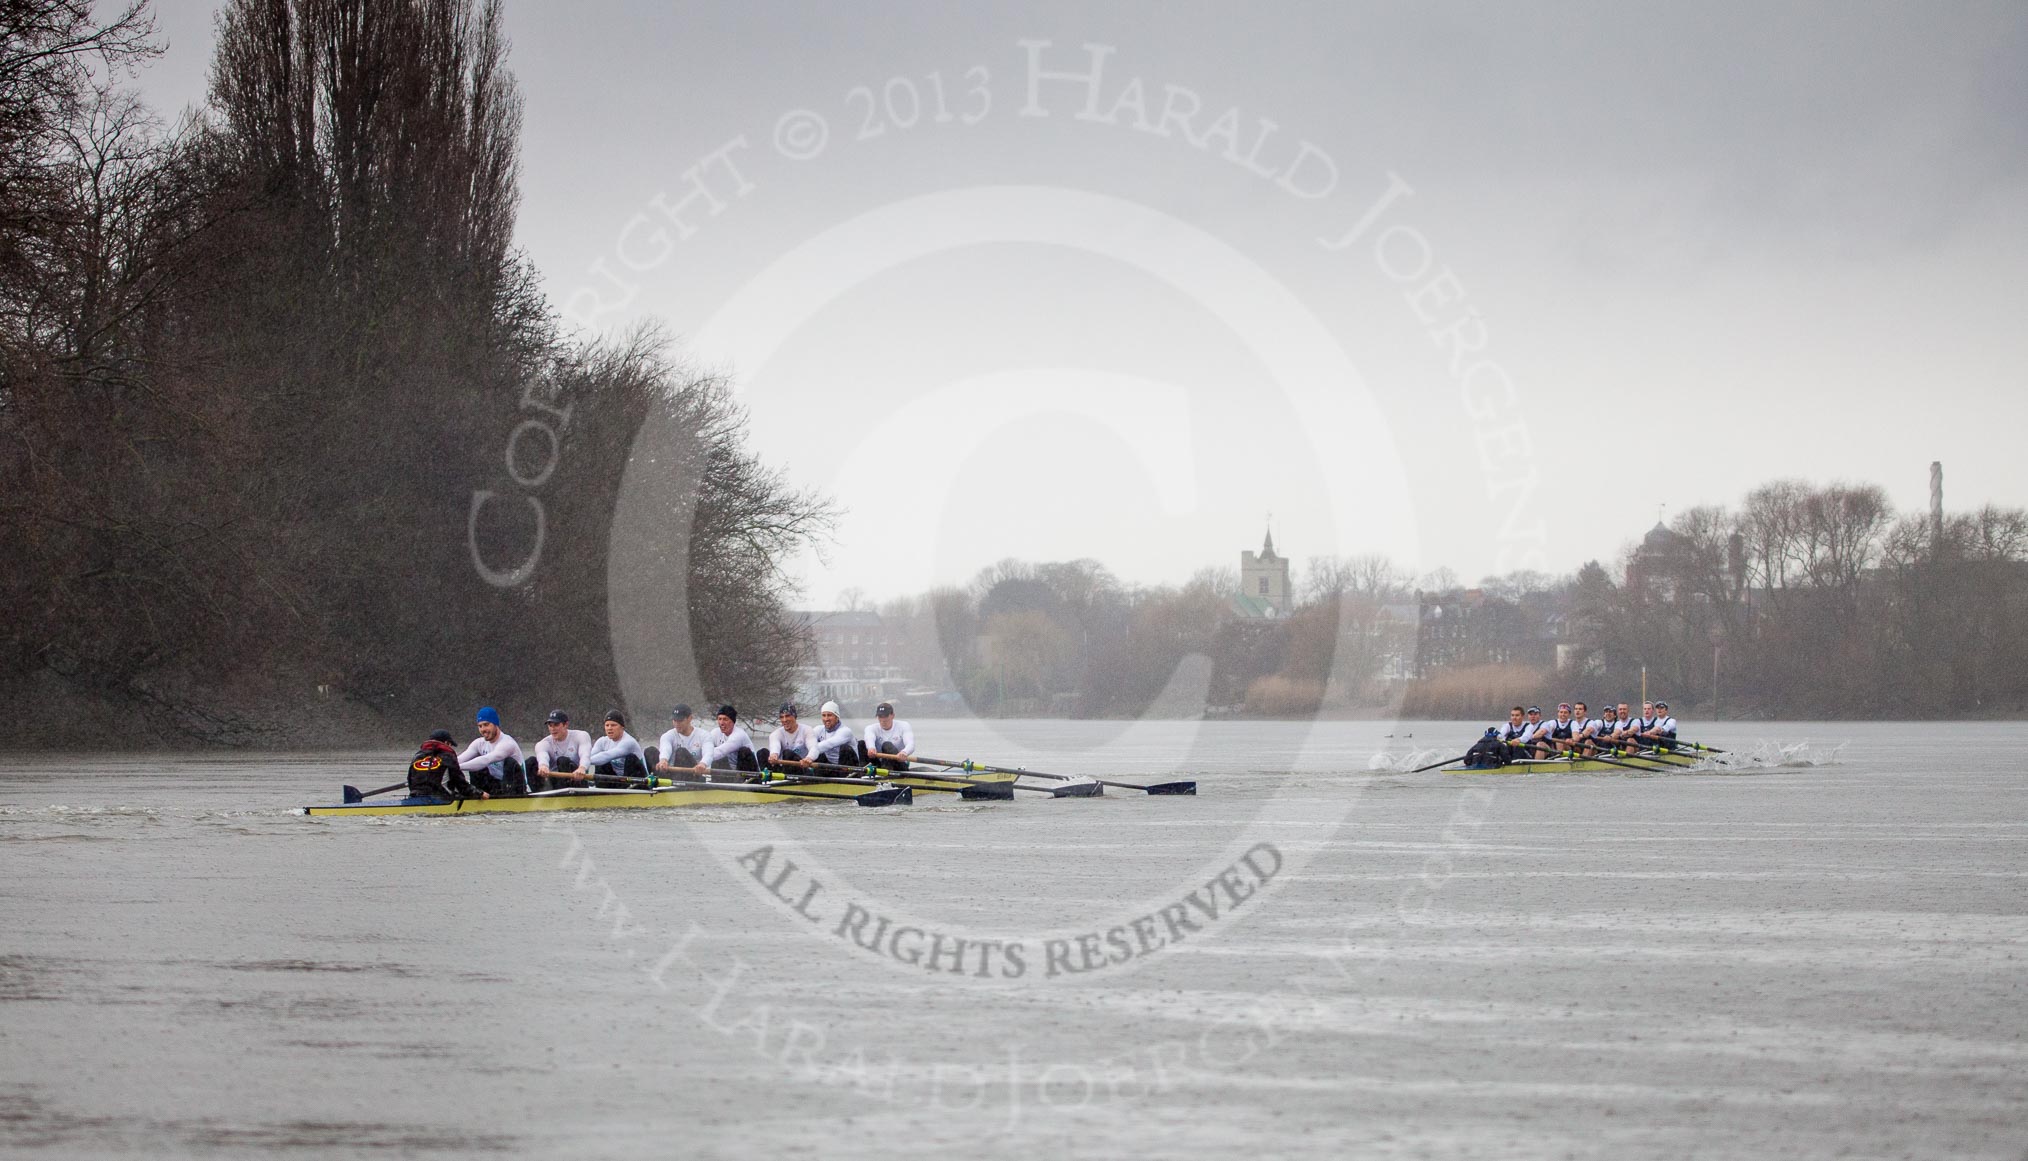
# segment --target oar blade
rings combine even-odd
[[[354,804],[364,801],[364,795],[357,787],[347,784],[342,787],[342,801],[346,804]]]
[[[1059,784],[1050,788],[1051,795],[1058,798],[1071,797],[1095,797],[1103,795],[1104,785],[1096,781],[1088,782],[1068,782]]]
[[[1145,792],[1151,795],[1195,795],[1197,791],[1197,784],[1193,781],[1178,781],[1168,783],[1152,784],[1144,787]]]
[[[1015,797],[1013,783],[990,783],[967,785],[959,791],[960,800],[1010,800]]]
[[[886,788],[870,791],[854,796],[852,800],[862,807],[882,807],[894,805],[906,805],[912,803],[912,788],[905,786],[892,786]]]

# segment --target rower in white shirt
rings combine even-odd
[[[1573,706],[1569,703],[1558,703],[1554,719],[1544,723],[1546,729],[1541,736],[1547,743],[1551,754],[1563,754],[1575,748],[1579,721],[1573,715]]]
[[[876,723],[867,728],[864,743],[865,761],[891,770],[906,771],[915,751],[915,740],[909,722],[896,720],[892,703],[882,701],[876,708]]]
[[[645,756],[638,742],[625,728],[625,720],[621,711],[615,709],[608,712],[604,721],[604,736],[593,743],[587,762],[593,773],[602,776],[644,780],[648,775]]]
[[[658,774],[707,776],[713,749],[709,733],[694,724],[692,708],[687,704],[679,703],[672,708],[672,727],[660,737],[653,767]]]
[[[1653,704],[1652,716],[1644,720],[1640,735],[1645,744],[1656,750],[1671,750],[1675,749],[1678,726],[1677,720],[1668,712],[1668,704],[1664,701],[1658,701]]]
[[[546,719],[547,734],[535,744],[533,754],[523,762],[531,790],[555,789],[570,785],[582,785],[590,780],[589,759],[593,744],[587,731],[571,729],[569,716],[564,710],[551,710]]]
[[[1595,747],[1595,742],[1599,721],[1590,715],[1587,704],[1581,701],[1573,703],[1573,716],[1574,729],[1572,750],[1589,754]]]
[[[729,703],[720,706],[717,712],[715,730],[708,736],[711,748],[710,765],[714,771],[724,772],[758,773],[760,768],[748,732],[738,724],[737,709]]]
[[[810,745],[810,759],[820,766],[859,766],[859,736],[839,715],[837,701],[827,701],[817,712],[818,727],[812,734]]]
[[[815,739],[809,728],[800,723],[797,706],[793,702],[781,704],[778,711],[778,725],[770,732],[767,747],[758,753],[758,761],[763,771],[793,768],[806,771],[811,765]]]
[[[1530,706],[1525,710],[1526,716],[1523,731],[1519,745],[1530,757],[1547,757],[1551,749],[1547,740],[1550,725],[1543,720],[1540,707]]]
[[[476,788],[491,795],[527,793],[523,756],[516,740],[501,729],[498,711],[494,707],[486,706],[477,711],[476,722],[479,736],[458,756],[458,765],[471,779]]]

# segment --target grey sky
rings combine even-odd
[[[1014,6],[553,3],[509,0],[512,63],[527,99],[521,239],[560,302],[620,301],[586,320],[602,330],[655,319],[743,383],[769,456],[850,509],[828,564],[808,564],[811,604],[854,584],[882,597],[965,577],[999,557],[1098,557],[1131,581],[1175,580],[1254,544],[1269,510],[1291,555],[1377,551],[1470,577],[1527,563],[1557,571],[1615,554],[1668,507],[1734,502],[1756,482],[1782,475],[1879,481],[1904,509],[1925,504],[1928,461],[1945,460],[1949,503],[2026,503],[2023,303],[2028,256],[2028,9],[2018,5],[1214,5]],[[212,6],[187,0],[160,9],[173,46],[145,86],[171,109],[201,99]],[[742,134],[748,143],[706,174],[725,208],[680,242],[652,201],[682,199],[686,170]],[[1080,82],[1043,82],[1031,117],[1026,40],[1042,40],[1045,71],[1089,72],[1088,42],[1107,46],[1094,121]],[[1448,353],[1472,313],[1480,374],[1462,385]],[[821,114],[828,136],[776,142],[777,123],[794,109]],[[1331,249],[1398,179],[1409,186],[1352,246]],[[1303,141],[1335,164],[1336,185],[1320,198],[1322,161],[1288,174]],[[1139,77],[1148,129],[1118,104]]]

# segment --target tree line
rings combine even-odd
[[[514,240],[522,109],[497,0],[229,0],[220,9],[207,103],[170,126],[129,87],[160,45],[143,0],[98,19],[87,0],[0,0],[0,532],[9,548],[0,567],[0,689],[58,737],[261,745],[307,719],[344,723],[367,742],[468,719],[478,699],[530,716],[567,697],[589,718],[632,695],[765,701],[788,691],[806,650],[778,564],[827,527],[826,503],[791,489],[748,449],[745,416],[725,381],[693,372],[654,330],[593,339],[567,333]],[[642,689],[616,669],[614,642],[660,641],[646,673],[681,687]]]
[[[1479,718],[1516,702],[1638,697],[1643,687],[1685,712],[1760,717],[1984,717],[2028,711],[2028,511],[1992,506],[1942,515],[1896,513],[1878,486],[1779,480],[1754,488],[1739,506],[1691,508],[1627,546],[1610,564],[1595,559],[1567,577],[1520,571],[1465,587],[1448,568],[1416,576],[1380,556],[1309,558],[1288,616],[1264,623],[1235,613],[1236,572],[1207,568],[1179,586],[1128,586],[1094,560],[1036,564],[1005,560],[969,582],[882,606],[897,664],[912,677],[957,691],[976,713],[1112,716],[1219,713],[1301,717],[1324,714]]]

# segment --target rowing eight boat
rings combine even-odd
[[[1550,759],[1518,759],[1501,766],[1489,767],[1450,767],[1443,772],[1452,774],[1491,775],[1554,773],[1595,773],[1624,772],[1629,769],[1647,771],[1677,769],[1692,764],[1686,761],[1664,759],[1649,755],[1615,757],[1611,760],[1554,758]]]
[[[648,789],[577,788],[542,792],[524,796],[456,801],[411,798],[298,808],[298,814],[314,816],[384,816],[538,812],[566,810],[659,808],[773,804],[801,800],[852,802],[866,807],[905,804],[912,800],[913,790],[906,786],[847,787],[788,783],[766,785],[685,783]]]

